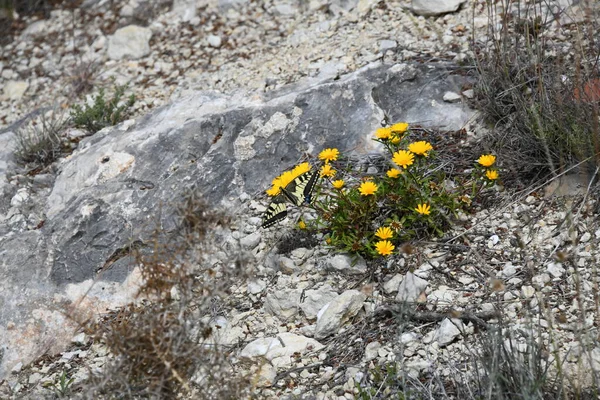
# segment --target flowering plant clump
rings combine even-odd
[[[301,229],[314,230],[322,233],[327,244],[342,251],[373,258],[393,256],[398,249],[405,248],[404,242],[434,234],[442,235],[449,226],[452,218],[462,209],[470,207],[475,191],[469,194],[467,189],[492,185],[499,179],[496,157],[490,154],[482,155],[476,162],[475,175],[460,182],[450,180],[436,162],[436,150],[435,145],[418,137],[419,129],[412,130],[407,123],[402,122],[375,130],[373,140],[383,145],[387,153],[387,167],[378,168],[379,172],[368,174],[352,169],[337,148],[326,148],[317,156],[321,162],[318,171],[319,181],[310,206],[316,213],[316,218],[301,221],[297,226]],[[311,169],[310,163],[303,163],[273,179],[272,187],[266,192],[272,196],[276,195],[297,177]]]

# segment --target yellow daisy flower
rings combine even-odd
[[[398,169],[394,168],[390,168],[386,173],[388,177],[392,178],[396,178],[402,174],[402,171]]]
[[[482,155],[477,161],[479,164],[485,167],[489,167],[493,165],[495,163],[496,159],[497,158],[493,155],[489,154],[490,155]]]
[[[412,143],[408,146],[408,150],[415,154],[420,155],[427,157],[429,151],[433,150],[433,148],[429,142],[425,141],[420,141]]]
[[[388,227],[381,227],[376,231],[375,236],[376,236],[383,240],[388,239],[393,237],[393,233],[391,229]]]
[[[378,139],[385,140],[389,139],[392,133],[392,131],[390,127],[381,127],[383,128],[378,128],[375,133],[375,135]]]
[[[311,166],[307,161],[296,166],[292,171],[293,173],[296,177],[311,170]]]
[[[391,242],[386,240],[382,240],[382,241],[377,242],[375,246],[377,251],[380,255],[386,256],[392,254],[392,253],[395,248],[395,247]]]
[[[327,164],[325,164],[321,169],[320,175],[323,177],[325,176],[333,178],[335,175],[337,171],[332,168],[331,165]]]
[[[487,170],[486,173],[486,177],[490,180],[494,180],[498,179],[499,175],[497,170]]]
[[[298,228],[302,230],[306,229],[306,223],[302,220],[301,219],[298,223]]]
[[[425,215],[429,215],[430,213],[430,206],[426,203],[422,203],[424,204],[418,204],[417,208],[414,209],[420,214]]]
[[[400,122],[393,125],[390,128],[392,132],[397,134],[401,134],[407,131],[409,126],[409,124],[404,122]]]
[[[402,137],[397,135],[392,135],[390,141],[393,144],[399,144],[402,139]]]
[[[345,184],[344,180],[336,180],[332,182],[333,187],[336,189],[341,189],[344,185]]]
[[[392,161],[398,165],[406,169],[406,168],[414,163],[414,154],[408,151],[404,150],[400,150],[396,152],[393,155]]]
[[[366,181],[361,184],[359,188],[359,192],[363,195],[365,196],[369,195],[373,195],[378,189],[377,185],[374,182],[370,181]]]
[[[339,150],[336,148],[327,148],[320,152],[318,158],[322,160],[326,163],[337,160],[339,155]]]

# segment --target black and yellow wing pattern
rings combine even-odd
[[[319,172],[316,168],[313,172],[309,171],[302,174],[297,177],[284,188],[280,191],[283,192],[272,199],[272,201],[264,214],[263,219],[262,227],[267,228],[287,217],[287,211],[286,200],[296,206],[300,206],[305,203],[310,204],[312,200],[312,195],[319,177]]]

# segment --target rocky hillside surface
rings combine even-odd
[[[260,228],[268,200],[263,194],[275,176],[306,157],[313,160],[323,148],[336,148],[359,162],[380,157],[383,147],[371,140],[373,131],[385,124],[403,121],[419,126],[436,148],[451,148],[461,162],[474,163],[474,145],[484,132],[467,100],[473,97],[473,77],[461,65],[470,56],[469,39],[486,37],[488,20],[484,1],[309,0],[220,0],[130,1],[86,0],[80,4],[60,3],[46,15],[12,15],[19,23],[0,54],[0,383],[0,398],[89,397],[84,386],[117,358],[107,343],[81,326],[83,319],[110,315],[135,300],[147,276],[134,260],[134,249],[147,256],[177,237],[178,202],[193,192],[231,216],[231,226],[207,235],[216,242],[202,261],[218,274],[244,260],[246,272],[229,283],[225,301],[194,317],[210,328],[203,338],[224,349],[231,370],[248,380],[248,389],[257,398],[355,399],[362,395],[358,387],[374,380],[369,371],[397,361],[412,382],[440,382],[464,372],[482,333],[501,323],[519,338],[515,345],[523,350],[531,340],[552,351],[547,357],[565,356],[565,370],[581,384],[589,384],[600,367],[600,348],[590,339],[596,331],[594,314],[582,321],[578,311],[597,302],[594,283],[600,237],[596,200],[587,185],[569,181],[558,188],[578,197],[576,215],[564,211],[573,199],[554,196],[542,186],[518,192],[495,188],[495,198],[468,215],[463,214],[442,241],[425,241],[385,263],[340,254],[312,239],[297,235],[291,217],[273,229]],[[93,134],[69,125],[60,135],[71,146],[54,161],[41,167],[21,162],[17,154],[19,135],[45,117],[68,116],[73,104],[92,103],[99,87],[110,90],[121,85],[137,97],[127,119]],[[201,398],[209,373],[198,371],[181,387],[188,398]],[[570,11],[556,18],[577,20],[577,5],[565,2]],[[572,258],[558,261],[553,255],[557,248],[567,249]],[[173,287],[168,299],[185,299],[185,289]],[[525,310],[539,313],[535,322]],[[155,240],[157,226],[165,237]],[[532,325],[542,333],[533,339]]]

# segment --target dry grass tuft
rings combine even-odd
[[[207,265],[205,259],[215,242],[208,239],[207,233],[227,228],[227,217],[208,208],[205,202],[196,194],[190,193],[179,208],[181,234],[176,241],[165,240],[160,232],[156,232],[153,251],[139,250],[135,258],[143,280],[136,302],[106,315],[99,320],[86,323],[85,329],[95,342],[103,343],[108,349],[112,360],[103,367],[102,373],[94,375],[85,387],[85,398],[174,398],[182,394],[199,399],[233,399],[248,398],[249,381],[233,372],[229,364],[229,350],[215,341],[211,322],[220,314],[218,304],[227,303],[233,281],[246,273],[242,270],[243,261],[232,253],[229,260]]]
[[[504,162],[503,170],[530,182],[541,174],[558,174],[577,162],[589,160],[585,168],[595,167],[600,151],[599,104],[590,85],[597,79],[600,72],[598,68],[600,32],[599,9],[591,3],[582,2],[580,6],[584,13],[581,21],[575,24],[560,25],[558,20],[564,21],[567,10],[561,9],[555,1],[533,2],[503,0],[498,2],[487,1],[490,20],[487,40],[474,42],[475,62],[478,81],[475,87],[477,97],[476,106],[483,111],[486,120],[494,126],[490,136],[485,138],[487,149],[496,152]],[[549,31],[550,27],[566,38],[564,42],[556,39],[557,33]],[[556,13],[546,13],[548,7]]]

